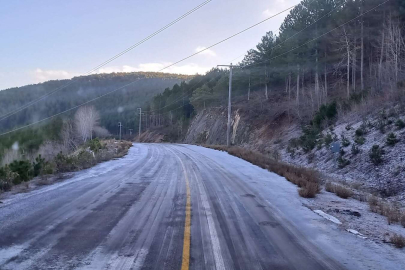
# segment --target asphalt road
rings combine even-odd
[[[100,164],[93,168],[79,173],[71,179],[24,194],[20,194],[0,204],[0,269],[216,269],[345,269],[341,265],[309,241],[300,231],[300,224],[288,224],[257,191],[256,169],[258,175],[263,175],[263,170],[249,164],[249,170],[242,174],[235,169],[242,170],[245,162],[241,162],[225,167],[210,157],[214,150],[205,150],[201,153],[193,148],[180,145],[146,144],[135,144],[125,158]]]

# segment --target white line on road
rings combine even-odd
[[[213,249],[213,253],[216,267],[217,270],[225,270],[225,265],[222,256],[221,249],[218,236],[213,219],[211,210],[205,190],[204,186],[202,185],[201,180],[199,180],[195,172],[196,171],[193,171],[196,181],[198,185],[198,189],[200,194],[201,200],[201,202],[207,218],[208,226],[210,235],[210,239],[212,244]]]

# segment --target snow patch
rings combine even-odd
[[[337,218],[328,214],[327,214],[321,210],[314,210],[314,212],[328,220],[334,223],[339,225],[342,224]]]
[[[346,229],[347,231],[363,239],[367,239],[368,238],[364,236],[364,235],[353,229]]]

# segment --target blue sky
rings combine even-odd
[[[85,73],[104,61],[152,33],[199,4],[204,0],[150,0],[146,1],[114,0],[80,0],[61,1],[51,0],[30,1],[1,1],[0,5],[0,89],[42,82],[47,80],[69,78]],[[213,1],[152,39],[104,67],[98,72],[137,71],[155,71],[196,51],[220,40],[299,2],[299,0],[213,0]],[[200,55],[194,57],[165,71],[169,72],[189,74],[202,73],[218,64],[226,64],[256,45],[267,31],[277,31],[287,12],[247,32]]]

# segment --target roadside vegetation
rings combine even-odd
[[[127,141],[117,141],[113,139],[106,139],[111,136],[106,130],[99,126],[99,115],[93,106],[85,106],[78,109],[75,114],[73,120],[66,120],[61,122],[60,133],[55,132],[53,139],[45,142],[38,140],[39,145],[31,149],[26,147],[30,142],[29,137],[17,137],[15,141],[10,148],[4,151],[1,157],[0,176],[0,192],[11,190],[13,186],[27,183],[36,177],[40,177],[42,184],[47,184],[51,175],[55,175],[60,179],[63,173],[76,171],[92,167],[98,163],[122,156],[126,154],[132,143]],[[43,138],[41,136],[33,138]]]
[[[301,197],[310,198],[314,198],[320,191],[320,180],[319,176],[317,172],[310,169],[299,167],[293,166],[289,164],[278,161],[260,153],[242,148],[233,146],[233,147],[220,146],[216,145],[205,145],[205,147],[227,152],[230,154],[245,160],[264,169],[266,169],[279,175],[285,177],[289,181],[299,187],[299,191],[298,192]]]

